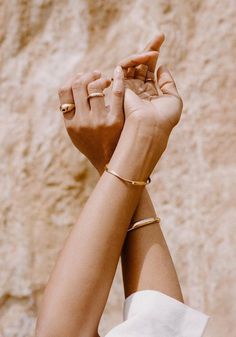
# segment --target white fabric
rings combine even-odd
[[[160,292],[152,290],[145,290],[143,291],[139,291],[129,296],[124,303],[124,322],[113,328],[105,337],[202,337],[209,317],[206,315]]]

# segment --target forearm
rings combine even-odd
[[[80,215],[79,219],[69,236],[60,255],[46,289],[38,321],[38,335],[43,337],[78,336],[92,336],[95,332],[105,305],[121,251],[130,221],[141,195],[143,188],[127,184],[105,172],[100,179],[93,192]],[[145,160],[151,161],[148,154],[149,142],[143,139],[143,134],[137,131],[131,136],[121,138],[111,162],[112,168],[117,168],[119,173],[132,179],[144,179],[151,169],[142,170]],[[130,147],[133,151],[130,155]],[[138,149],[142,149],[140,154]]]
[[[163,235],[160,226],[156,224],[152,224],[132,231],[128,233],[125,242],[122,253],[122,265],[125,294],[126,297],[135,292],[135,291],[148,289],[160,291],[178,300],[183,301],[182,294],[173,262]],[[147,218],[156,216],[156,213],[147,190],[145,189],[142,194],[141,198],[133,218],[132,222],[138,221]]]
[[[148,191],[147,188],[144,188],[137,207],[134,213],[133,217],[131,221],[130,228],[135,222],[148,218],[156,217],[156,212],[151,199]]]

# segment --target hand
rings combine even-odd
[[[94,72],[83,74],[79,74],[59,90],[60,104],[69,103],[75,103],[75,110],[64,114],[65,125],[68,133],[73,143],[90,161],[101,174],[104,170],[104,166],[108,163],[113,153],[119,139],[124,123],[123,105],[124,91],[124,79],[121,67],[117,67],[114,72],[114,79],[111,96],[111,105],[106,107],[104,97],[93,97],[88,100],[88,95],[92,93],[102,93],[104,89],[110,86],[111,81],[104,77],[102,77],[100,72]]]
[[[126,176],[145,179],[149,176],[166,148],[171,130],[177,124],[181,114],[182,108],[182,101],[178,93],[174,82],[168,70],[162,66],[157,70],[157,80],[155,85],[154,76],[154,72],[160,47],[165,37],[160,33],[147,47],[145,52],[137,55],[133,55],[120,63],[124,70],[126,87],[125,96],[124,107],[126,119],[123,131],[111,162],[111,167],[118,172],[126,174]],[[132,163],[132,165],[127,164]]]
[[[182,109],[182,101],[177,91],[174,81],[166,67],[160,66],[157,72],[157,80],[155,85],[154,76],[154,72],[161,45],[164,40],[163,34],[158,34],[146,47],[144,52],[140,54],[131,56],[124,60],[120,64],[124,70],[126,79],[125,82],[126,90],[124,106],[126,118],[133,117],[145,123],[149,123],[155,125],[158,130],[168,137],[172,129],[179,121]]]
[[[156,125],[157,129],[164,132],[168,136],[173,128],[178,122],[180,118],[183,104],[177,90],[173,79],[169,71],[164,66],[160,66],[157,72],[157,81],[159,88],[152,82],[145,82],[139,79],[132,79],[126,80],[126,88],[124,105],[125,115],[127,119],[133,117],[145,123],[148,123]]]

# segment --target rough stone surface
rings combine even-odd
[[[211,315],[212,319],[206,332],[206,337],[235,337],[236,293],[235,289],[236,277],[235,259],[236,231],[235,225],[236,215],[235,205],[236,195],[235,146],[236,142],[236,82],[235,71],[236,49],[235,39],[236,29],[236,8],[234,0],[191,0],[187,1],[171,0],[148,1],[134,0],[87,0],[69,1],[35,0],[31,1],[1,0],[0,5],[0,68],[1,89],[0,94],[1,109],[0,120],[0,227],[0,337],[33,337],[36,313],[45,283],[54,264],[56,256],[67,234],[95,183],[97,176],[88,162],[70,144],[58,112],[57,87],[74,72],[90,69],[100,69],[109,75],[118,60],[132,52],[140,50],[159,28],[167,35],[160,62],[168,64],[176,78],[185,106],[181,123],[172,136],[167,152],[155,171],[150,189],[156,206],[163,221],[163,229],[177,268],[187,303]],[[121,320],[122,297],[121,276],[119,271],[101,325],[102,335]]]

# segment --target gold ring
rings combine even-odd
[[[146,78],[146,82],[155,82],[155,80],[151,78]]]
[[[95,97],[103,97],[106,95],[103,93],[98,93],[100,92],[96,93],[93,93],[89,94],[87,98],[89,99]]]
[[[75,104],[70,103],[72,104],[66,103],[68,104],[63,104],[60,106],[60,110],[63,114],[73,110],[74,108],[75,110]]]

